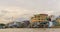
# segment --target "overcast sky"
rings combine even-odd
[[[38,13],[45,13],[50,15],[53,14],[53,15],[59,15],[60,14],[60,0],[0,0],[0,18],[1,20],[0,21],[2,21],[2,22],[7,22],[5,21],[7,17],[7,18],[13,16],[14,18],[18,18],[18,17],[25,17],[26,18],[26,17],[28,18],[29,17],[33,14],[38,14]],[[4,20],[3,19],[4,19]],[[3,21],[2,20],[3,20]]]

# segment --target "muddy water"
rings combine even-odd
[[[0,32],[60,32],[60,28],[11,28],[13,29],[9,28],[7,29],[0,29]]]

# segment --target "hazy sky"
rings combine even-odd
[[[28,17],[27,18],[31,16],[32,14],[45,13],[49,14],[50,16],[50,14],[59,15],[60,11],[60,0],[0,0],[0,21],[3,22],[9,22],[5,20],[12,16],[15,18],[19,17],[23,17],[21,18],[26,17],[24,18]]]

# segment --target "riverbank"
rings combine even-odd
[[[0,29],[0,32],[59,32],[60,30],[60,28],[10,28],[6,29]]]

